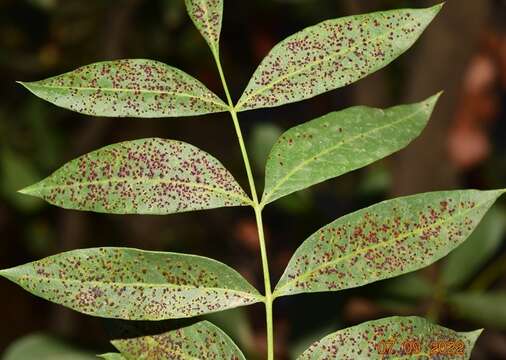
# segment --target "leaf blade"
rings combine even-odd
[[[208,44],[214,54],[219,54],[219,44],[222,24],[223,12],[223,0],[185,0],[187,11],[190,17],[197,28]]]
[[[367,165],[399,150],[406,146],[419,135],[427,123],[440,95],[440,93],[420,103],[398,106],[384,110],[359,106],[331,113],[288,130],[281,136],[272,149],[266,165],[266,184],[262,198],[262,205],[267,204],[294,192]]]
[[[322,228],[310,237],[299,247],[290,261],[274,292],[275,297],[311,292],[334,291],[355,287],[407,273],[427,266],[446,255],[454,248],[464,241],[499,196],[503,194],[504,190],[490,191],[464,190],[462,191],[447,191],[421,194],[385,201],[342,217]]]
[[[228,170],[215,158],[203,151],[187,143],[156,138],[149,138],[110,145],[70,161],[47,178],[19,192],[41,198],[52,204],[64,208],[118,214],[149,214],[160,215],[222,207],[251,205],[250,200]]]
[[[148,360],[171,359],[182,359],[195,360],[204,358],[207,359],[230,359],[245,360],[244,355],[229,337],[221,330],[208,321],[203,321],[190,326],[163,334],[154,336],[149,336],[132,339],[120,340],[112,341],[112,344],[129,360],[143,359]]]
[[[35,82],[18,82],[35,95],[57,106],[88,115],[108,117],[137,117],[146,118],[202,115],[212,113],[227,111],[228,107],[222,100],[199,81],[180,70],[157,61],[141,59],[125,59],[90,64],[64,74]]]
[[[125,248],[93,248],[67,252],[13,268],[0,271],[0,275],[16,283],[32,294],[83,313],[99,317],[133,320],[158,320],[190,317],[251,304],[262,301],[261,295],[237,272],[224,264],[208,258],[183,254],[154,252]]]
[[[237,105],[235,110],[242,111],[267,107],[272,107],[307,99],[323,93],[352,83],[385,66],[410,48],[441,9],[442,4],[430,8],[397,10],[360,15],[325,21],[317,25],[305,29],[287,38],[274,47],[257,69]],[[391,26],[398,26],[394,30]]]
[[[469,359],[474,345],[482,330],[460,333],[431,323],[421,317],[392,317],[368,322],[333,333],[315,343],[296,359],[301,360],[332,359],[383,359],[387,356],[400,357],[421,357],[456,356],[462,359]],[[441,342],[442,353],[437,352],[439,348],[437,342]]]

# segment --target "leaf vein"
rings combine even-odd
[[[282,296],[287,294],[280,294],[281,290],[294,283],[306,279],[322,269],[333,266],[369,251],[388,246],[397,242],[398,241],[402,241],[411,236],[415,236],[435,226],[439,226],[466,215],[470,212],[485,205],[490,200],[488,200],[473,208],[467,209],[455,215],[447,217],[445,220],[439,221],[424,227],[400,234],[397,238],[393,238],[376,245],[359,249],[344,256],[322,264],[309,271],[305,272],[296,278],[290,280],[275,290],[275,296]]]
[[[274,86],[283,81],[291,78],[322,63],[332,60],[341,56],[344,56],[354,51],[358,48],[358,45],[354,45],[336,53],[327,56],[322,59],[308,63],[308,64],[301,67],[297,70],[288,73],[284,75],[264,86],[258,89],[247,96],[242,100],[239,101],[236,107],[236,111],[241,111],[241,107],[246,103],[256,96],[273,88]],[[388,31],[370,40],[374,41],[381,42],[388,36]],[[364,25],[370,19],[366,17],[359,25],[360,26]],[[327,22],[323,22],[324,23],[319,24],[301,31],[301,32],[319,26]],[[328,22],[333,20],[328,20]]]
[[[33,83],[29,86],[36,87],[40,87],[49,89],[62,90],[96,91],[109,92],[115,93],[119,92],[151,94],[173,95],[176,97],[189,98],[193,98],[198,99],[204,102],[210,103],[222,108],[225,112],[229,109],[224,103],[215,101],[207,98],[186,93],[180,93],[171,91],[140,89],[116,88],[103,88],[83,87],[61,86],[41,84],[35,84]]]
[[[343,146],[348,145],[363,136],[370,136],[374,133],[385,129],[389,127],[397,125],[402,122],[410,120],[424,110],[420,109],[415,112],[405,117],[363,133],[357,134],[357,135],[346,140],[344,140],[331,147],[328,148],[306,159],[301,162],[291,170],[282,178],[278,181],[274,187],[270,191],[265,193],[262,200],[261,205],[266,205],[274,193],[296,173],[302,169],[307,165],[313,162],[320,157],[338,149]]]
[[[140,179],[133,181],[124,180],[117,178],[112,178],[112,179],[92,181],[90,182],[79,182],[69,185],[62,185],[48,186],[44,185],[30,190],[35,191],[39,189],[45,189],[49,190],[56,189],[60,189],[75,188],[81,186],[100,185],[118,183],[124,182],[129,184],[136,183],[150,184],[154,185],[161,184],[172,184],[192,187],[198,189],[202,189],[231,198],[235,198],[241,200],[244,205],[251,205],[251,200],[245,196],[234,192],[228,191],[215,187],[198,183],[191,182],[175,181],[176,180],[165,181],[161,179]]]

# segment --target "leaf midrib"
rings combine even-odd
[[[158,179],[146,178],[134,180],[115,178],[110,178],[112,179],[84,182],[77,182],[71,185],[60,185],[50,186],[42,185],[29,190],[36,191],[40,189],[45,189],[50,191],[53,189],[62,189],[75,188],[80,186],[101,185],[115,184],[125,182],[129,184],[146,183],[151,185],[164,184],[169,184],[182,185],[191,187],[204,189],[218,194],[223,195],[241,200],[244,205],[250,205],[252,200],[242,195],[232,192],[224,190],[218,187],[214,187],[207,185],[192,182],[174,181],[175,180],[166,181],[162,179]]]
[[[219,287],[199,287],[187,285],[176,285],[168,283],[159,284],[155,283],[150,283],[134,282],[130,283],[118,282],[109,282],[90,280],[83,281],[75,279],[59,279],[57,278],[22,274],[17,277],[21,280],[30,280],[44,282],[62,283],[62,282],[74,284],[89,284],[89,286],[96,286],[107,287],[111,285],[123,287],[158,288],[162,288],[177,289],[179,292],[181,289],[190,290],[214,291],[218,293],[223,292],[229,292],[242,295],[242,297],[247,298],[254,299],[258,301],[263,301],[261,295],[241,290],[231,289]]]
[[[325,155],[336,150],[345,145],[347,145],[364,136],[369,136],[374,133],[396,125],[405,121],[409,120],[425,110],[423,106],[421,108],[407,116],[398,120],[392,122],[379,127],[374,128],[368,131],[361,133],[342,141],[337,144],[319,152],[306,159],[301,162],[291,170],[282,178],[278,181],[274,187],[270,191],[265,193],[262,200],[262,205],[265,205],[271,201],[271,198],[281,186],[289,180],[294,174],[298,172],[306,166],[316,160],[315,159]]]
[[[403,233],[399,237],[388,240],[376,245],[363,248],[357,250],[344,256],[322,264],[310,270],[305,272],[298,277],[288,281],[280,287],[275,290],[274,296],[283,296],[288,294],[280,293],[280,291],[295,282],[302,281],[317,272],[325,268],[335,266],[341,262],[360,255],[369,251],[388,246],[397,242],[398,241],[403,241],[412,236],[415,236],[428,229],[445,224],[450,221],[466,215],[470,212],[480,208],[491,200],[487,200],[474,207],[461,212],[457,215],[447,217],[443,220],[432,224],[428,226],[419,228],[419,229]]]
[[[198,99],[204,102],[210,103],[220,107],[223,111],[227,111],[228,107],[223,103],[218,102],[207,98],[186,93],[182,93],[169,91],[142,89],[117,88],[97,87],[96,88],[90,87],[66,86],[50,85],[38,83],[25,83],[30,87],[38,87],[57,90],[69,90],[90,91],[114,92],[123,93],[121,92],[128,93],[157,94],[170,95],[177,97],[190,98]]]
[[[203,1],[202,7],[203,6],[204,7],[206,16],[205,17],[205,23],[206,23],[209,30],[210,31],[212,31],[212,25],[210,21],[210,14],[211,12],[206,1]],[[213,54],[217,54],[218,53],[217,48],[217,40],[211,37],[209,39],[211,50]],[[221,28],[220,31],[221,33]]]
[[[251,93],[250,95],[246,96],[244,100],[240,100],[236,106],[236,111],[238,112],[242,110],[242,106],[247,103],[253,98],[258,95],[271,89],[277,84],[287,79],[294,77],[300,73],[312,68],[320,64],[341,56],[345,56],[358,48],[358,45],[354,45],[343,50],[335,53],[331,55],[326,56],[322,59],[308,63],[308,64],[301,67],[297,70],[288,73],[284,75],[264,86]],[[372,39],[373,41],[380,42],[388,36],[388,31]],[[370,19],[366,17],[367,18],[358,25],[361,26]],[[313,28],[319,26],[324,23],[313,26]],[[301,32],[312,28],[312,27],[302,30]],[[331,19],[326,22],[332,21]],[[285,41],[289,39],[288,37]]]

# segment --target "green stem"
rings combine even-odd
[[[269,266],[264,233],[262,215],[262,207],[259,201],[248,155],[244,141],[236,110],[232,100],[224,74],[219,56],[217,51],[212,51],[220,76],[228,103],[230,113],[234,124],[244,164],[246,171],[251,192],[256,221],[261,254],[265,293],[265,299],[267,338],[267,360],[274,360],[274,340],[273,317],[273,300],[270,278]]]
[[[274,298],[273,299],[271,287],[269,267],[263,227],[262,210],[258,204],[255,207],[255,213],[258,231],[259,240],[261,252],[262,264],[264,281],[265,293],[266,320],[267,334],[267,338],[268,360],[274,360],[274,345],[273,322],[273,315],[272,306]]]
[[[238,119],[235,109],[231,108],[230,111],[233,121],[237,136],[241,151],[244,163],[246,170],[253,201],[255,211],[258,207],[260,210],[259,202],[256,190],[256,188],[248,156],[243,137],[242,133]]]

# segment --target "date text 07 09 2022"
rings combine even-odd
[[[446,339],[442,340],[432,340],[425,343],[417,339],[412,339],[406,340],[400,343],[395,339],[390,339],[386,340],[383,340],[377,343],[375,347],[379,354],[384,356],[393,355],[409,355],[426,354],[430,356],[440,355],[451,356],[461,356],[465,354],[465,343],[461,340],[450,340]]]

